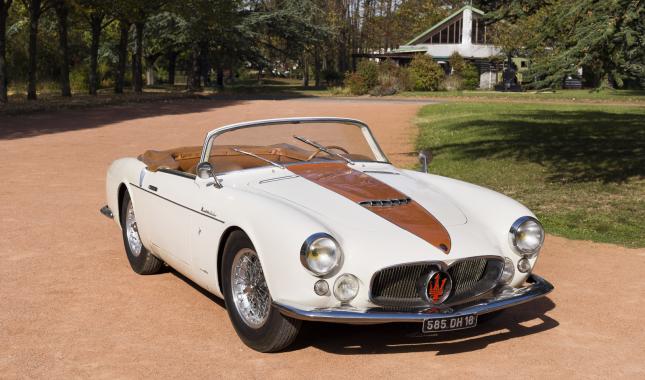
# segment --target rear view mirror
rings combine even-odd
[[[198,164],[197,169],[197,176],[202,179],[207,179],[213,177],[214,177],[214,173],[212,164],[208,162],[202,162]]]
[[[214,169],[212,164],[208,162],[202,162],[197,165],[196,173],[197,171],[197,183],[201,186],[213,186],[216,188],[221,188],[222,186],[221,181],[216,177],[214,173]]]
[[[427,149],[424,149],[419,152],[418,156],[419,162],[421,166],[420,170],[425,173],[428,173],[428,167],[433,158],[431,150]]]

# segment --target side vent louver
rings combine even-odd
[[[397,199],[375,200],[371,200],[363,201],[359,202],[360,205],[366,207],[391,207],[405,205],[411,202],[411,198],[400,198],[402,199]]]

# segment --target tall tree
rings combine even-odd
[[[57,17],[58,25],[60,55],[60,78],[59,76],[61,95],[64,97],[71,97],[71,90],[69,76],[70,70],[68,36],[68,21],[70,8],[67,0],[54,0],[53,5]]]
[[[6,26],[9,10],[12,4],[12,0],[0,0],[0,103],[6,103],[8,100],[8,76],[6,58]]]
[[[594,0],[501,0],[496,2],[488,18],[494,22],[501,19],[510,25],[506,28],[514,28],[522,31],[524,49],[532,59],[530,75],[534,80],[531,86],[560,88],[566,75],[577,74],[580,68],[594,73],[596,77],[591,84],[595,86],[605,85],[610,81],[621,87],[628,80],[645,82],[645,3],[641,0],[614,0],[610,1]]]
[[[38,50],[38,31],[40,18],[42,14],[50,5],[50,1],[46,0],[23,0],[23,4],[24,4],[29,13],[29,41],[28,78],[27,100],[37,100],[37,66],[38,60],[37,56]]]
[[[146,67],[146,81],[148,85],[152,85],[156,82],[154,66],[157,59],[165,55],[168,60],[168,68],[169,82],[174,85],[175,68],[175,64],[178,53],[180,51],[188,46],[188,32],[185,19],[176,13],[168,11],[163,11],[159,13],[151,16],[148,20],[145,31],[144,36],[146,43],[144,47],[144,56]]]
[[[143,93],[143,54],[144,32],[147,19],[153,14],[160,11],[166,1],[162,0],[131,0],[128,1],[131,12],[135,32],[134,41],[134,48],[132,60],[133,87],[134,93]]]
[[[125,81],[125,75],[127,63],[127,52],[129,31],[131,24],[124,16],[119,16],[119,40],[117,50],[117,62],[115,83],[114,92],[121,95],[123,92]]]
[[[145,18],[138,18],[134,23],[135,30],[134,48],[132,60],[132,75],[133,91],[136,93],[143,93],[143,79],[142,81],[143,67],[142,61],[143,57],[143,38],[145,22]]]
[[[99,0],[78,0],[80,4],[84,17],[90,28],[91,35],[90,52],[89,90],[89,95],[97,95],[100,80],[98,70],[98,55],[100,44],[101,34],[104,28],[114,21],[115,10],[112,2],[107,2]]]

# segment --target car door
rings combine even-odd
[[[196,184],[198,189],[195,197],[189,200],[191,208],[198,212],[193,213],[191,222],[192,226],[189,235],[191,250],[191,260],[194,276],[193,280],[202,286],[214,292],[218,292],[218,275],[217,271],[218,249],[221,237],[227,227],[225,217],[221,213],[221,205],[225,202],[228,189],[215,187],[211,184],[207,186],[204,181],[196,178]]]
[[[141,221],[151,244],[151,249],[178,270],[189,269],[191,262],[191,253],[189,235],[191,231],[191,220],[195,211],[190,208],[190,201],[199,195],[199,188],[195,182],[195,177],[189,174],[172,170],[162,169],[149,173],[144,177],[140,188],[145,194],[140,197],[145,205],[145,215],[137,216]]]

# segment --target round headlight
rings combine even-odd
[[[324,276],[333,272],[339,265],[342,258],[342,253],[338,244],[330,235],[322,233],[311,235],[305,242],[301,249],[300,256],[301,264],[315,276]]]
[[[542,225],[534,218],[526,216],[518,219],[512,226],[509,232],[509,236],[512,247],[519,253],[528,257],[533,257],[538,253],[541,248],[544,241],[544,231]]]
[[[359,287],[359,281],[354,275],[346,273],[338,277],[335,281],[333,291],[334,295],[339,301],[344,302],[348,302],[355,298],[358,293]]]

